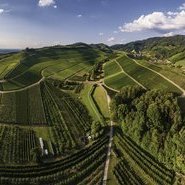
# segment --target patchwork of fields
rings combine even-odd
[[[181,91],[171,83],[159,75],[146,68],[139,65],[132,59],[123,54],[115,53],[111,55],[96,48],[86,46],[80,47],[76,46],[56,47],[26,50],[19,53],[0,55],[0,184],[17,185],[83,185],[89,185],[102,184],[105,176],[105,165],[108,161],[110,145],[113,145],[111,156],[114,160],[111,164],[109,174],[116,182],[106,180],[108,185],[136,184],[167,185],[172,185],[175,181],[175,172],[167,168],[154,159],[154,158],[135,143],[126,134],[122,132],[118,126],[113,126],[111,119],[110,108],[107,101],[108,98],[105,86],[119,91],[125,86],[130,86],[139,85],[147,89],[161,89],[172,92],[181,93]],[[163,73],[165,70],[149,64],[145,64],[159,72]],[[98,61],[101,63],[100,68],[96,69]],[[110,130],[114,128],[115,132],[113,137]],[[102,130],[101,134],[98,133],[97,128]],[[169,78],[174,78],[172,72]],[[96,78],[91,79],[92,73]],[[98,70],[99,75],[95,75]],[[97,138],[93,137],[97,133]],[[140,61],[142,64],[146,61]],[[70,89],[71,85],[75,87]],[[92,133],[96,131],[94,135]]]
[[[117,90],[119,90],[124,86],[130,85],[134,85],[135,82],[130,78],[125,73],[120,71],[120,70],[124,71],[133,78],[140,84],[148,89],[162,89],[168,91],[180,93],[182,93],[179,89],[162,77],[155,73],[141,66],[134,62],[135,61],[126,56],[121,56],[123,57],[119,57],[117,60],[106,64],[104,69],[105,71],[105,84]],[[116,61],[119,63],[122,68],[121,70],[118,65]]]
[[[12,61],[12,57],[7,57],[0,60],[0,66],[2,62],[2,70],[1,75],[2,81],[0,81],[0,90],[7,91],[23,88],[36,83],[44,77],[51,77],[63,80],[79,72],[84,72],[84,74],[91,69],[94,63],[100,61],[104,59],[104,53],[98,50],[86,47],[82,48],[45,48],[35,51],[24,52],[24,53],[15,55],[13,62]],[[6,61],[6,65],[4,67],[3,65]]]

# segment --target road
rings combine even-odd
[[[165,76],[158,72],[148,67],[141,64],[135,60],[133,59],[134,62],[142,67],[143,67],[157,74],[166,80],[171,83],[175,86],[180,90],[182,91],[182,96],[185,96],[185,90],[182,88],[177,84]]]
[[[104,172],[103,181],[103,185],[106,185],[107,183],[108,178],[108,174],[110,159],[112,145],[113,137],[113,123],[114,122],[110,121],[110,125],[109,140],[107,155],[107,158],[105,164]],[[107,99],[109,107],[109,112],[110,110],[110,104],[111,100],[110,97],[107,92],[105,88],[103,89],[105,90],[107,97]]]
[[[30,88],[40,84],[43,80],[44,82],[45,77],[42,77],[40,80],[35,83],[30,85],[16,90],[17,89],[13,90],[5,91],[0,91],[1,94],[11,93],[15,92],[19,92]]]

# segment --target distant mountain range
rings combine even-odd
[[[0,54],[5,54],[9,53],[21,51],[18,49],[0,49]]]
[[[179,60],[185,59],[185,35],[175,35],[177,36],[167,37],[157,37],[151,38],[144,40],[132,42],[125,44],[119,44],[111,46],[112,49],[120,50],[128,52],[136,51],[137,52],[141,52],[145,54],[149,54],[151,57],[164,58],[169,59],[173,56],[172,60],[173,60],[175,55],[179,56],[178,57]],[[175,57],[175,61],[177,58],[177,57]]]

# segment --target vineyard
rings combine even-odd
[[[165,166],[154,159],[155,158],[142,149],[127,136],[122,132],[120,131],[116,133],[115,140],[115,146],[116,146],[115,150],[117,154],[118,157],[119,155],[119,161],[115,167],[114,170],[114,174],[117,180],[119,185],[125,184],[129,184],[127,185],[134,184],[139,184],[137,185],[143,184],[162,185],[160,184],[170,185],[174,183],[175,179],[175,172],[166,168]]]
[[[6,184],[11,185],[16,184],[20,185],[24,184],[29,185],[37,184],[44,185],[48,184],[51,185],[59,185],[80,184],[78,185],[87,184],[93,185],[96,184],[101,184],[102,180],[104,165],[106,157],[106,153],[108,140],[108,137],[101,137],[98,141],[83,149],[61,160],[55,162],[49,163],[44,166],[30,166],[20,167],[10,166],[6,168],[0,166],[0,184]]]
[[[6,165],[20,164],[24,165],[24,164],[32,162],[36,162],[36,159],[34,151],[37,147],[39,147],[38,139],[33,131],[29,129],[25,129],[17,127],[7,126],[0,126],[0,163]]]
[[[44,107],[47,121],[52,130],[53,141],[56,147],[56,153],[59,154],[64,153],[65,151],[73,149],[82,146],[84,146],[83,138],[85,138],[87,133],[90,129],[90,125],[91,121],[87,111],[86,110],[82,104],[65,93],[55,88],[49,84],[45,83],[41,85]]]
[[[45,125],[46,123],[45,115],[40,91],[40,85],[18,92],[7,93],[1,94],[0,107],[0,122],[3,123],[22,125]]]
[[[172,84],[162,77],[155,73],[137,64],[130,58],[126,56],[123,56],[117,60],[119,64],[120,64],[124,71],[128,73],[130,75],[136,80],[147,88],[150,89],[162,89],[167,91],[178,92],[176,93],[181,93],[181,91]],[[147,77],[151,76],[150,77],[150,78]]]
[[[143,124],[140,130],[149,132],[148,128],[152,127],[163,129],[160,124],[164,121],[164,125],[172,120],[176,126],[174,130],[178,132],[183,123],[184,116],[180,117],[181,110],[173,99],[169,98],[167,93],[163,93],[166,98],[163,102],[158,96],[154,96],[159,88],[166,91],[179,92],[178,88],[157,73],[141,66],[123,52],[113,50],[107,46],[102,45],[89,45],[81,43],[77,43],[73,45],[48,47],[37,49],[27,49],[17,53],[0,56],[0,181],[0,185],[125,185],[180,185],[182,177],[178,178],[176,169],[166,163],[160,163],[152,152],[148,153],[140,143],[142,139],[134,140],[137,124]],[[179,164],[183,163],[183,142],[176,140],[177,135],[183,138],[184,130],[174,135],[174,142],[179,148],[174,155]],[[161,137],[157,137],[151,145],[155,142],[163,140],[169,136],[160,131]],[[146,98],[139,100],[145,93],[153,106],[146,104]],[[163,120],[162,111],[170,115],[168,120]],[[154,95],[149,96],[146,89],[153,89]],[[121,130],[128,123],[127,133]],[[158,104],[154,105],[155,101],[165,105],[159,108]],[[147,114],[146,120],[138,116]],[[184,107],[180,97],[178,104]],[[128,132],[133,127],[133,136]],[[176,106],[169,109],[173,102]],[[140,111],[145,114],[136,114]],[[181,176],[181,170],[177,171]],[[154,133],[152,137],[156,138]],[[134,141],[138,141],[137,145]]]

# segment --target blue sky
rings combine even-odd
[[[61,44],[68,44],[76,42],[97,43],[103,42],[104,43],[110,45],[118,43],[125,43],[136,40],[156,36],[168,36],[185,33],[185,0],[157,0],[153,1],[145,0],[0,0],[0,48],[15,48],[36,47],[40,47],[48,45]]]

